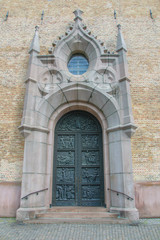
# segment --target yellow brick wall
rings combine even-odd
[[[138,128],[132,139],[132,145],[134,176],[134,180],[160,180],[160,82],[160,69],[160,16],[158,15],[160,11],[160,4],[159,0],[114,0],[110,1],[102,0],[40,0],[36,1],[30,0],[1,0],[0,3],[0,102],[0,111],[1,115],[0,122],[0,181],[20,181],[22,172],[23,150],[24,140],[17,128],[20,124],[22,114],[25,89],[24,81],[26,76],[27,65],[29,59],[28,50],[34,34],[34,27],[37,25],[41,26],[39,32],[40,36],[41,54],[47,54],[47,49],[52,46],[52,41],[58,38],[58,36],[64,34],[67,24],[73,21],[74,16],[72,12],[78,8],[84,11],[83,20],[94,34],[106,44],[107,48],[111,51],[115,50],[117,29],[116,26],[119,22],[122,26],[122,32],[128,48],[128,56],[129,74],[131,81],[131,87],[133,114]],[[118,14],[116,21],[113,16],[114,8]],[[41,14],[43,9],[44,11],[44,19],[41,25]],[[151,8],[154,19],[150,19],[149,10]],[[3,21],[8,10],[9,16],[7,21]]]

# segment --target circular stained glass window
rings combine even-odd
[[[70,72],[74,75],[81,75],[87,71],[89,64],[88,60],[87,59],[84,55],[80,54],[73,54],[68,63],[68,67],[69,71]]]

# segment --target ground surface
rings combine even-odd
[[[160,240],[160,219],[146,219],[140,220],[139,224],[132,225],[126,224],[66,224],[29,224],[17,223],[14,218],[0,218],[0,240],[51,240],[110,240]]]

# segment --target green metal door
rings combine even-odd
[[[55,145],[53,180],[53,190],[52,205],[57,206],[100,206],[104,205],[103,176],[102,142],[102,134],[101,127],[99,123],[95,117],[88,113],[83,111],[73,111],[66,114],[61,118],[57,124],[55,132]]]

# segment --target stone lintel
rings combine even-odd
[[[36,131],[40,132],[49,133],[49,130],[46,128],[38,127],[36,126],[22,125],[18,127],[19,130],[21,134],[25,137],[29,135],[32,131]]]

